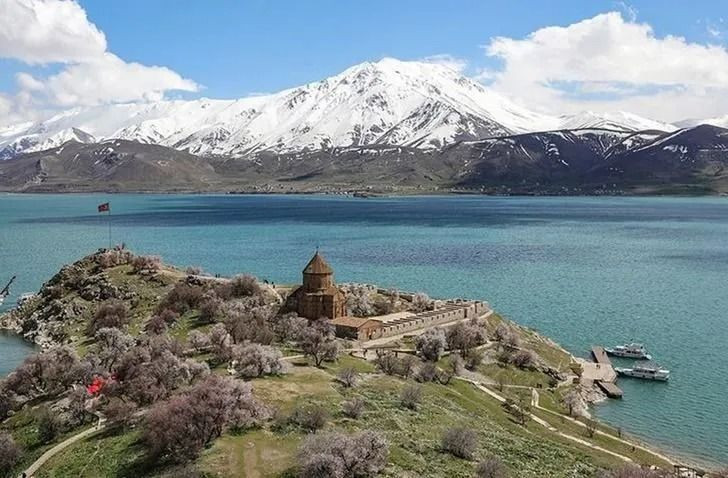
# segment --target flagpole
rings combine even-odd
[[[109,203],[108,214],[108,228],[109,246],[109,250],[112,250],[112,242],[111,223],[111,210],[110,205]]]

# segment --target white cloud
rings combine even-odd
[[[104,34],[88,21],[86,13],[81,6],[74,1],[55,0],[51,1],[39,0],[3,0],[0,4],[0,57],[17,59],[30,64],[58,62],[63,63],[90,60],[106,51],[106,40]]]
[[[466,60],[459,58],[446,54],[436,54],[438,55],[433,55],[423,58],[422,61],[429,63],[433,63],[443,65],[458,72],[463,72],[467,68],[468,64]]]
[[[4,123],[21,118],[35,117],[44,109],[119,102],[157,100],[163,98],[166,92],[174,90],[199,91],[199,85],[168,68],[160,66],[151,66],[125,61],[108,51],[104,34],[89,21],[83,8],[74,0],[0,0],[0,58],[12,58],[28,64],[63,64],[61,71],[46,77],[34,77],[24,71],[15,75],[19,91],[14,95],[2,95],[0,109],[12,112],[0,119]]]
[[[552,26],[539,29],[523,39],[496,37],[485,47],[487,55],[501,61],[504,67],[495,73],[491,87],[504,93],[521,98],[530,104],[557,111],[577,111],[582,109],[627,110],[646,116],[672,121],[688,117],[709,117],[728,110],[728,50],[720,46],[691,43],[680,37],[673,36],[657,37],[649,24],[626,20],[619,12],[610,12],[563,27]]]

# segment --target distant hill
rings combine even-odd
[[[72,140],[57,148],[18,156],[0,163],[0,189],[8,191],[112,191],[335,192],[363,190],[388,193],[410,193],[440,191],[476,192],[506,194],[728,194],[728,130],[706,124],[669,133],[653,130],[635,132],[613,129],[595,128],[528,133],[459,141],[436,149],[380,144],[278,153],[264,150],[239,159],[226,156],[199,156],[167,147],[124,140],[110,140],[99,143],[83,144]]]

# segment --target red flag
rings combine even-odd
[[[110,210],[110,205],[107,201],[107,203],[105,203],[98,205],[98,211],[99,213],[104,212],[109,212]]]

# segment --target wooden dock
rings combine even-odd
[[[604,393],[610,398],[623,398],[623,391],[615,384],[617,375],[609,358],[605,350],[602,346],[592,346],[592,354],[598,369],[602,369],[602,378],[594,381]]]

